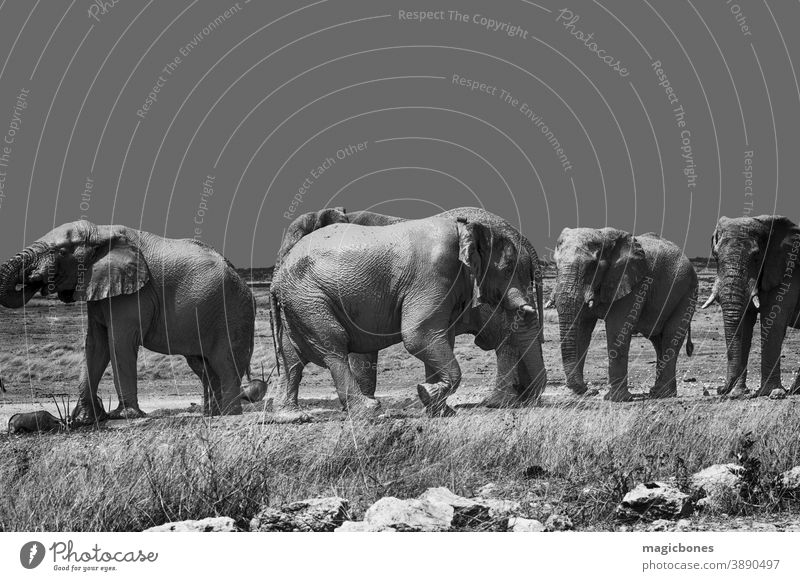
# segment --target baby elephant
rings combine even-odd
[[[8,423],[8,433],[13,434],[17,434],[41,432],[53,432],[58,431],[64,427],[64,423],[50,413],[44,410],[38,410],[40,411],[20,413],[11,416]]]
[[[693,354],[690,326],[696,304],[698,284],[696,274],[692,264],[676,245],[651,233],[638,236],[616,229],[565,228],[559,237],[555,251],[556,266],[558,270],[554,298],[559,317],[562,359],[568,387],[579,396],[587,392],[583,369],[592,333],[598,319],[605,319],[609,362],[608,372],[610,388],[604,399],[614,401],[629,401],[633,397],[628,388],[628,355],[632,335],[638,333],[650,339],[657,353],[656,379],[650,395],[657,398],[677,396],[676,363],[681,346],[688,334],[687,355]]]

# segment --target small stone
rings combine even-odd
[[[371,530],[368,525],[363,522],[359,521],[345,521],[338,528],[334,529],[334,532],[370,532]]]
[[[513,532],[541,532],[545,531],[545,525],[537,520],[518,517],[511,517],[508,521],[507,530]]]
[[[549,532],[562,531],[569,531],[574,530],[574,526],[571,520],[568,516],[559,514],[552,514],[547,520],[545,524],[545,530]]]
[[[663,519],[658,519],[649,524],[645,531],[652,532],[661,532],[668,531],[672,528],[673,522],[669,520]]]
[[[190,520],[167,523],[146,529],[144,532],[237,532],[238,530],[233,519],[229,517],[211,517],[206,519],[196,520]]]
[[[692,526],[692,523],[690,519],[679,519],[675,524],[674,531],[678,532],[691,530]]]
[[[682,380],[686,383],[693,383],[697,382],[697,378],[695,377],[687,377]]]

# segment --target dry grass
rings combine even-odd
[[[0,530],[139,530],[168,521],[220,515],[231,516],[244,526],[262,504],[274,504],[319,494],[349,497],[355,517],[382,495],[415,496],[428,487],[444,485],[467,496],[489,481],[497,484],[500,497],[521,501],[528,516],[546,518],[554,505],[571,515],[580,528],[611,528],[613,510],[623,494],[638,481],[675,477],[680,481],[686,474],[714,463],[729,462],[744,434],[756,434],[751,456],[761,461],[760,490],[726,510],[761,515],[790,507],[769,485],[774,474],[800,463],[800,443],[796,429],[800,419],[800,402],[705,402],[690,407],[684,402],[615,405],[595,404],[582,410],[572,406],[509,412],[464,411],[454,419],[430,421],[418,417],[363,424],[339,421],[293,426],[247,423],[246,417],[210,421],[181,418],[155,420],[141,428],[7,439],[0,444],[0,489]],[[526,478],[534,465],[545,469],[546,477]]]

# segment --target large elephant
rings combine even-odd
[[[534,343],[518,349],[515,341],[512,341],[514,317],[505,310],[483,303],[470,308],[469,316],[460,318],[456,326],[456,334],[468,333],[474,335],[476,345],[485,350],[495,350],[497,359],[497,372],[494,389],[481,403],[490,407],[506,407],[524,405],[536,402],[546,385],[546,371],[542,368],[529,368],[532,359],[524,357],[530,349],[536,351],[536,362],[542,358],[542,276],[537,254],[531,243],[504,219],[481,208],[465,207],[450,210],[434,216],[450,218],[461,216],[471,221],[488,225],[514,242],[518,253],[518,267],[521,278],[534,284],[526,289],[527,299],[536,304],[537,318],[540,334]],[[311,232],[335,223],[348,223],[369,226],[385,226],[406,221],[406,219],[367,211],[346,212],[344,208],[338,207],[302,214],[290,224],[284,236],[278,256],[277,266],[300,239]],[[377,352],[365,354],[351,353],[349,357],[351,370],[357,377],[362,393],[371,397],[375,392],[377,376]]]
[[[73,413],[74,421],[82,424],[95,422],[108,417],[97,397],[98,384],[110,361],[119,405],[110,417],[136,417],[144,415],[138,405],[136,356],[140,345],[160,353],[183,355],[204,386],[204,411],[209,414],[241,414],[241,377],[247,372],[253,349],[255,309],[252,293],[230,263],[211,247],[192,239],[171,239],[117,225],[98,226],[86,220],[65,224],[53,230],[0,266],[0,305],[13,308],[23,307],[38,290],[44,297],[55,292],[63,302],[87,301],[87,332],[85,342],[85,361],[81,371],[79,400]]]
[[[712,253],[717,261],[717,276],[712,292],[703,308],[718,300],[722,310],[727,350],[727,377],[725,385],[718,389],[718,393],[738,397],[747,393],[746,380],[750,347],[757,314],[761,312],[761,385],[756,395],[785,395],[781,380],[781,350],[787,327],[800,328],[800,263],[797,258],[800,248],[800,228],[784,216],[761,215],[756,217],[720,218],[712,237]],[[797,393],[800,388],[800,373],[790,389],[790,393]]]
[[[291,418],[299,414],[297,396],[304,365],[310,362],[329,368],[342,405],[350,410],[377,413],[380,406],[371,393],[363,393],[347,355],[351,353],[371,354],[400,342],[426,365],[426,381],[416,388],[430,416],[452,414],[445,400],[461,382],[460,368],[452,352],[458,320],[471,317],[474,307],[481,303],[508,311],[514,322],[514,332],[509,340],[522,352],[528,368],[541,370],[531,381],[537,386],[547,380],[540,349],[536,349],[540,336],[538,311],[532,298],[533,272],[519,266],[519,252],[516,242],[494,226],[460,216],[403,221],[378,228],[353,224],[335,224],[308,233],[281,258],[270,289],[278,344],[283,361],[282,384],[274,403],[279,416]]]
[[[604,399],[615,401],[630,401],[627,378],[629,348],[632,335],[638,333],[650,339],[657,353],[656,385],[649,391],[652,397],[676,396],[676,363],[679,351],[687,335],[687,355],[692,353],[690,326],[696,303],[698,283],[694,268],[678,247],[654,234],[635,236],[617,229],[565,228],[559,237],[555,251],[555,259],[558,271],[554,299],[559,317],[562,359],[568,387],[576,394],[583,395],[588,389],[583,376],[584,364],[592,333],[598,319],[605,319],[609,360],[608,375],[610,388]]]

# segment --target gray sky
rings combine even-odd
[[[798,184],[800,42],[793,33],[800,18],[800,5],[793,2],[746,3],[657,0],[554,3],[507,0],[491,2],[281,1],[120,2],[105,11],[89,0],[71,2],[7,0],[0,13],[0,254],[7,257],[57,224],[85,217],[97,223],[119,223],[174,237],[198,237],[220,249],[239,266],[272,265],[283,229],[294,215],[334,204],[418,218],[458,205],[481,205],[517,223],[544,256],[564,226],[614,226],[637,232],[655,231],[680,244],[690,256],[708,254],[708,239],[719,215],[781,213],[800,220]]]

